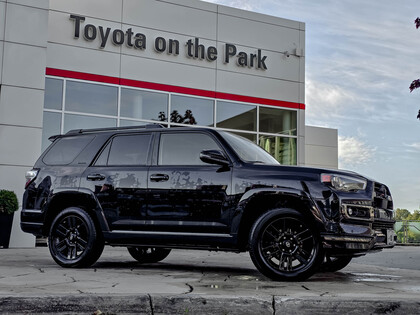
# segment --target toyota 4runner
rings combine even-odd
[[[241,252],[248,251],[255,266],[264,275],[274,280],[305,280],[319,270],[335,271],[345,267],[353,258],[380,249],[393,247],[395,243],[393,203],[389,189],[383,184],[351,172],[280,165],[272,156],[252,142],[228,132],[202,128],[164,128],[158,125],[104,129],[72,130],[65,134],[51,137],[52,143],[28,172],[21,216],[21,229],[37,236],[48,236],[48,246],[53,259],[62,267],[85,267],[94,264],[100,256],[105,245],[126,247],[133,258],[143,263],[153,263],[163,260],[173,248],[200,249]]]

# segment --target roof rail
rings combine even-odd
[[[146,129],[166,128],[164,125],[160,124],[149,124],[145,125],[130,126],[118,127],[99,128],[91,129],[77,129],[71,130],[66,133],[66,135],[79,134],[88,133],[99,132],[118,131],[125,130]]]

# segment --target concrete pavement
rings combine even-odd
[[[55,264],[46,248],[22,249],[0,249],[0,313],[45,314],[50,313],[79,314],[131,314],[211,314],[314,314],[321,313],[386,314],[420,314],[420,271],[418,266],[420,247],[401,247],[355,259],[351,264],[340,272],[318,274],[304,282],[274,282],[264,277],[256,270],[247,254],[221,253],[198,251],[174,250],[162,263],[141,265],[131,258],[125,248],[106,248],[102,256],[92,268],[82,269],[64,269]]]

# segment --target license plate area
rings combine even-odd
[[[394,230],[386,230],[386,244],[390,246],[394,246],[396,244],[396,240],[397,238],[396,234]]]

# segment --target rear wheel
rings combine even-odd
[[[87,267],[92,265],[99,259],[104,247],[104,243],[101,234],[98,232],[92,219],[83,209],[73,207],[66,209],[57,215],[51,226],[48,239],[48,244],[51,255],[56,263],[64,267]]]
[[[155,263],[161,261],[167,257],[171,251],[171,249],[162,248],[142,247],[127,247],[128,251],[132,257],[141,263]]]
[[[335,272],[340,270],[344,268],[351,262],[352,258],[352,257],[347,256],[337,257],[332,257],[327,254],[326,254],[323,262],[320,267],[320,271],[323,272]]]
[[[311,223],[302,216],[298,211],[291,209],[275,209],[265,213],[257,219],[252,228],[250,234],[249,245],[251,258],[258,270],[266,276],[274,280],[283,281],[289,281],[304,280],[313,275],[318,268],[324,257],[322,252],[318,234]]]

